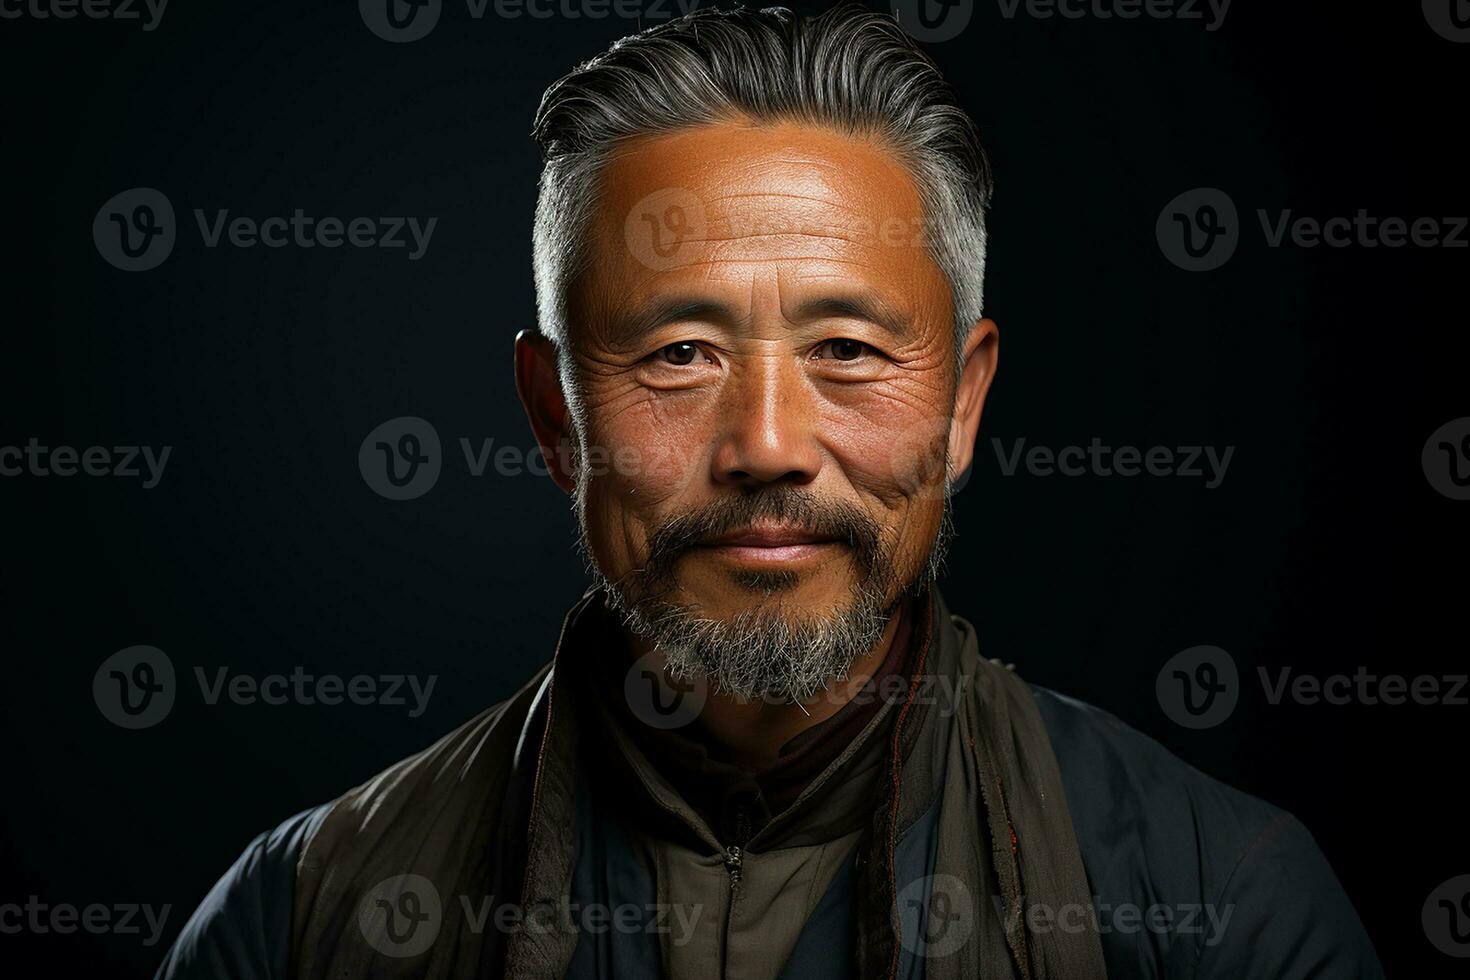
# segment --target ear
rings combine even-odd
[[[975,321],[965,342],[949,437],[949,452],[952,465],[951,479],[958,478],[971,464],[984,403],[998,365],[998,328],[994,321],[987,318]]]
[[[521,330],[515,339],[515,374],[518,393],[546,461],[552,479],[564,492],[571,493],[575,484],[571,461],[572,434],[569,411],[558,368],[557,348],[549,338],[535,330]]]

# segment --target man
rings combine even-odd
[[[949,530],[950,484],[968,465],[999,352],[997,326],[980,312],[989,170],[974,127],[937,71],[891,19],[847,6],[807,20],[779,10],[696,13],[621,41],[550,88],[533,129],[546,155],[534,236],[540,330],[516,338],[516,384],[557,486],[572,496],[595,585],[569,613],[553,660],[520,693],[341,797],[257,838],[201,905],[160,970],[160,977],[739,977],[1293,978],[1380,976],[1371,943],[1308,832],[1289,815],[1216,783],[1101,711],[1023,683],[1011,670],[980,655],[973,626],[951,614],[933,583]]]

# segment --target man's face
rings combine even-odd
[[[727,622],[754,609],[811,622],[841,617],[864,589],[877,589],[885,611],[924,572],[945,514],[945,460],[958,470],[967,464],[994,355],[993,328],[986,320],[966,350],[985,349],[984,365],[962,388],[964,418],[952,421],[957,385],[950,285],[926,249],[924,214],[916,187],[903,166],[883,148],[827,130],[789,124],[761,127],[729,122],[625,144],[608,166],[589,234],[590,260],[567,296],[570,350],[576,385],[569,436],[577,446],[576,492],[587,545],[601,574],[633,602],[651,598],[698,619]]]

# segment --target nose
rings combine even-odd
[[[716,483],[749,489],[780,482],[803,486],[815,480],[823,458],[816,432],[817,414],[798,359],[786,353],[750,357],[727,381],[725,386],[720,441],[712,461],[712,477]]]

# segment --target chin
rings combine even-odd
[[[836,583],[797,573],[741,570],[721,574],[715,582],[690,583],[690,587],[678,589],[667,598],[671,604],[681,606],[699,618],[725,622],[753,616],[782,620],[792,624],[821,622],[840,617],[856,604],[857,585],[848,578]]]

